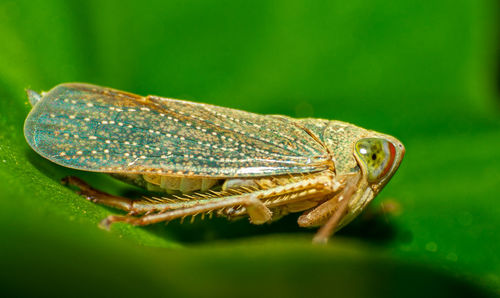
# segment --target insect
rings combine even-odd
[[[232,219],[248,216],[252,224],[261,224],[272,221],[292,212],[304,212],[297,220],[300,227],[320,227],[313,240],[317,242],[326,242],[333,233],[356,217],[387,183],[400,165],[405,152],[404,145],[394,137],[365,129],[341,121],[318,119],[295,119],[278,115],[263,115],[211,105],[155,96],[144,97],[108,88],[80,83],[65,83],[41,94],[28,90],[28,96],[33,107],[25,121],[24,132],[28,144],[43,157],[62,166],[80,170],[107,173],[118,179],[143,187],[152,192],[152,196],[136,199],[114,196],[95,189],[76,177],[67,177],[64,182],[78,187],[82,195],[94,202],[127,211],[127,215],[111,215],[100,223],[107,227],[116,222],[125,222],[135,225],[146,225],[190,216],[214,214]]]

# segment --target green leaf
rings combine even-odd
[[[0,227],[1,287],[12,295],[46,296],[143,295],[151,291],[164,296],[307,296],[387,296],[391,297],[454,296],[486,296],[500,293],[500,252],[498,184],[500,180],[500,121],[495,82],[497,40],[495,0],[439,0],[432,3],[379,1],[188,1],[6,1],[0,1]],[[139,228],[117,223],[109,232],[99,229],[97,223],[109,214],[120,212],[88,202],[58,182],[63,176],[76,175],[90,181],[95,187],[119,194],[138,192],[106,176],[75,171],[56,166],[31,151],[22,134],[23,121],[30,109],[24,89],[47,90],[60,83],[71,81],[88,82],[146,95],[153,94],[205,102],[257,112],[342,120],[394,135],[403,141],[408,151],[400,170],[364,215],[336,235],[327,246],[313,246],[310,242],[314,231],[297,228],[295,214],[270,225],[252,226],[246,221],[206,220],[188,224],[173,223]],[[372,217],[381,207],[395,201],[400,205],[396,214]]]

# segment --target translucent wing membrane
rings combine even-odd
[[[150,173],[170,175],[186,175],[216,177],[248,177],[312,172],[327,169],[327,151],[292,119],[279,116],[267,116],[221,107],[153,96],[143,97],[111,89],[83,84],[62,84],[51,90],[34,106],[27,119],[24,128],[26,139],[32,148],[47,159],[64,166],[77,169],[100,172],[131,173]]]

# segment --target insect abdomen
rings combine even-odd
[[[146,189],[150,191],[161,192],[172,194],[185,194],[195,192],[205,192],[209,190],[225,190],[245,187],[252,189],[272,188],[279,185],[285,185],[290,182],[297,180],[297,177],[288,176],[274,177],[266,177],[254,179],[250,178],[244,179],[235,178],[227,179],[199,178],[176,177],[164,175],[144,174],[130,174],[112,173],[111,176],[128,183],[133,184]]]
[[[217,185],[220,179],[201,178],[173,177],[173,176],[160,175],[140,174],[130,174],[112,173],[111,176],[123,181],[146,189],[150,191],[170,193],[189,193],[197,191],[206,191]]]
[[[195,191],[206,191],[213,187],[217,183],[217,179],[198,178],[176,177],[167,176],[161,175],[141,175],[146,183],[146,189],[156,188],[160,188],[160,190],[165,191],[169,193],[178,191],[182,193],[189,193]]]

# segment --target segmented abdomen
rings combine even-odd
[[[189,193],[197,191],[205,192],[221,182],[221,179],[200,178],[177,177],[162,175],[138,174],[110,174],[114,177],[121,180],[144,188],[150,191],[172,193]]]

